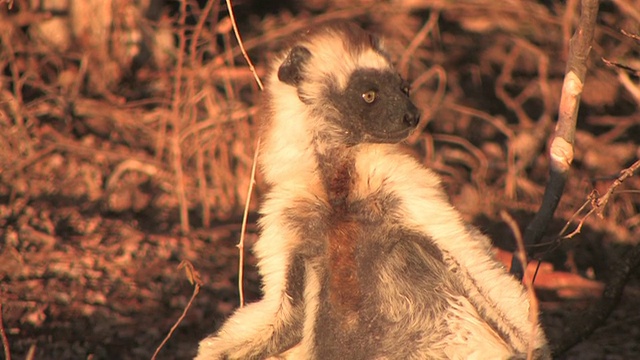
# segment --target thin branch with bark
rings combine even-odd
[[[629,167],[621,171],[619,177],[611,184],[606,192],[603,196],[599,197],[595,191],[591,193],[583,205],[576,213],[577,214],[581,212],[587,205],[591,204],[591,208],[580,220],[576,228],[571,233],[564,235],[565,232],[568,228],[571,221],[567,222],[567,223],[559,234],[564,238],[571,238],[580,232],[584,223],[588,217],[595,213],[598,217],[603,218],[603,212],[611,197],[619,186],[628,178],[634,175],[635,171],[640,170],[640,159],[635,162]]]
[[[578,110],[587,70],[587,61],[593,39],[599,4],[598,0],[581,0],[581,15],[579,23],[569,45],[569,54],[561,96],[558,120],[550,148],[550,178],[545,190],[541,206],[534,218],[525,230],[524,237],[525,246],[530,249],[540,241],[556,209],[563,192],[568,174],[574,156],[573,148]],[[511,267],[511,273],[522,279],[526,265],[520,263],[517,256],[513,256]]]

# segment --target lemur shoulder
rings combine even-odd
[[[406,154],[398,145],[418,126],[419,112],[410,99],[408,85],[394,70],[381,42],[352,23],[338,23],[312,29],[300,35],[274,62],[267,80],[260,164],[270,189],[261,208],[261,235],[254,248],[263,282],[264,299],[237,310],[218,331],[201,342],[197,359],[261,359],[277,356],[293,359],[494,359],[524,358],[531,341],[537,359],[550,358],[542,328],[529,320],[529,302],[521,285],[493,258],[489,240],[463,221],[446,197],[437,175]]]

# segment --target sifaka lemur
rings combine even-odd
[[[529,319],[529,301],[522,286],[493,258],[489,240],[465,221],[449,202],[437,175],[403,151],[399,144],[418,126],[419,111],[409,98],[409,85],[396,73],[380,41],[352,23],[335,23],[308,30],[297,36],[291,45],[274,62],[266,82],[260,160],[264,178],[270,187],[261,209],[261,235],[254,248],[263,282],[264,299],[237,310],[216,333],[201,341],[197,359],[263,359],[271,357],[308,360],[343,359],[524,359],[531,341],[536,359],[551,358],[542,328]]]

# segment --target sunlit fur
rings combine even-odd
[[[395,72],[379,43],[365,41],[368,35],[353,25],[329,25],[303,34],[274,63],[267,81],[260,161],[264,177],[270,188],[261,208],[261,235],[254,249],[263,281],[264,300],[239,308],[217,332],[201,342],[197,359],[259,359],[273,357],[293,359],[495,359],[524,358],[531,338],[537,359],[549,358],[544,335],[540,326],[529,321],[529,301],[521,285],[494,260],[488,239],[462,220],[460,215],[449,203],[436,174],[403,152],[397,144],[378,141],[345,145],[346,131],[336,121],[327,121],[347,114],[338,114],[327,95],[328,91],[345,89],[352,74],[359,69],[376,69],[386,72]],[[311,55],[302,68],[300,81],[294,85],[279,80],[277,73],[293,46],[305,47]]]

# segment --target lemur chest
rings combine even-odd
[[[394,221],[399,202],[392,194],[385,192],[383,188],[369,188],[366,174],[361,171],[356,171],[354,154],[336,153],[319,156],[318,174],[320,178],[318,190],[314,198],[320,201],[311,201],[298,208],[298,222],[302,236],[301,246],[312,264],[315,263],[320,271],[322,307],[346,329],[356,325],[358,315],[368,295],[369,284],[361,283],[369,277],[362,275],[373,271],[377,258],[381,258],[394,241],[388,241],[390,236],[399,225],[399,221]]]
[[[369,277],[362,275],[372,272],[379,258],[384,257],[386,252],[392,245],[395,240],[389,238],[396,226],[393,220],[393,201],[385,200],[378,195],[362,199],[346,200],[338,206],[333,206],[329,211],[320,239],[324,246],[321,255],[321,261],[325,263],[328,270],[324,280],[326,285],[326,300],[330,309],[345,327],[356,326],[358,321],[357,317],[368,295],[367,291],[371,284],[362,283]]]

